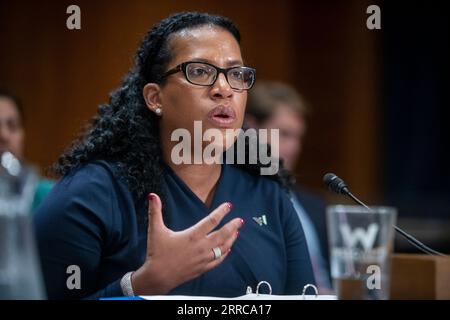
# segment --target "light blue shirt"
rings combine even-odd
[[[325,288],[330,289],[332,288],[331,284],[327,275],[326,264],[323,257],[320,247],[320,242],[317,233],[313,224],[311,220],[303,207],[293,192],[291,190],[290,194],[290,198],[294,208],[297,213],[301,223],[304,231],[308,249],[311,260],[313,266],[313,270],[316,282],[319,288]]]

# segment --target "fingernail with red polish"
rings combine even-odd
[[[148,194],[148,200],[153,201],[155,199],[155,195],[153,193],[149,193],[151,194]]]
[[[244,225],[245,221],[241,218],[241,225]]]
[[[227,205],[229,209],[230,210],[231,210],[233,206],[231,202],[228,202]]]

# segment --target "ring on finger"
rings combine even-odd
[[[215,247],[213,248],[212,249],[212,250],[214,254],[214,258],[215,260],[220,258],[222,256],[222,252],[220,248],[219,247]]]

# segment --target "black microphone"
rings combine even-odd
[[[336,175],[332,173],[328,173],[324,175],[323,180],[330,190],[336,193],[341,194],[347,195],[349,192],[349,190],[345,182]]]
[[[323,180],[328,189],[338,194],[349,196],[353,201],[367,209],[370,213],[372,211],[369,207],[352,194],[349,189],[345,182],[334,173],[328,173],[324,175]],[[400,228],[394,225],[394,229],[400,234],[405,237],[407,241],[421,251],[430,255],[434,255],[445,256],[445,255],[441,253],[430,248],[415,238],[404,231]]]

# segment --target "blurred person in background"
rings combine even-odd
[[[0,155],[7,151],[11,153],[22,162],[25,162],[24,155],[25,131],[23,125],[24,114],[20,100],[13,94],[5,90],[0,90]],[[54,182],[44,178],[40,178],[37,184],[31,210],[33,212],[51,189],[53,186]]]
[[[306,131],[306,118],[309,108],[301,96],[292,86],[279,82],[259,81],[249,93],[246,114],[246,126],[257,129],[279,129],[279,155],[287,169],[293,172],[302,150],[302,144]],[[319,197],[297,184],[291,191],[291,200],[303,226],[319,292],[323,294],[330,293],[332,288],[330,279],[328,247],[325,212],[325,202]]]

